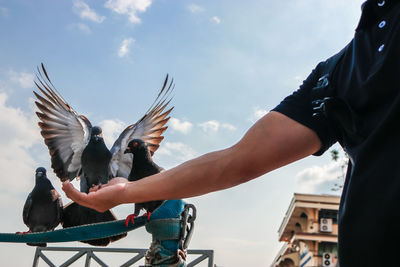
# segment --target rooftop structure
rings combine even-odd
[[[278,231],[280,241],[285,243],[272,263],[271,267],[332,267],[336,266],[337,258],[338,212],[340,200],[340,196],[327,195],[299,194],[295,193]]]

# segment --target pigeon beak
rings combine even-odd
[[[124,154],[131,153],[131,150],[128,146],[124,152]]]

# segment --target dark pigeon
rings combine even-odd
[[[126,148],[125,153],[129,153],[133,154],[133,159],[132,168],[128,178],[129,181],[136,181],[148,176],[158,173],[164,170],[163,168],[159,166],[152,160],[152,156],[147,144],[143,140],[139,139],[134,139],[129,142],[127,149]],[[153,201],[139,203],[135,203],[134,213],[130,215],[126,218],[126,226],[131,220],[134,224],[134,217],[138,216],[143,208],[144,209],[149,220],[150,219],[151,213],[161,205],[165,201],[161,200]]]
[[[38,70],[37,81],[35,83],[41,94],[34,92],[37,99],[36,104],[40,111],[36,113],[41,121],[39,124],[42,135],[51,155],[52,168],[61,181],[72,180],[76,177],[80,177],[80,191],[88,193],[91,186],[107,183],[112,178],[117,176],[127,178],[131,169],[132,161],[132,156],[124,153],[129,141],[136,137],[147,141],[152,154],[156,151],[164,137],[162,135],[167,128],[166,124],[169,119],[169,115],[173,108],[166,109],[171,99],[167,99],[173,88],[173,80],[168,84],[168,74],[156,99],[142,118],[134,124],[128,126],[120,135],[110,150],[105,146],[101,128],[97,126],[93,127],[89,120],[84,116],[77,113],[63,98],[57,91],[50,80],[42,63],[42,71]],[[73,203],[66,206],[64,212],[64,222],[63,227],[68,227],[99,222],[103,222],[118,219],[109,211],[102,213]],[[93,242],[89,244],[106,246],[120,236]]]
[[[23,220],[30,230],[27,232],[42,232],[54,230],[62,220],[63,206],[61,197],[55,189],[46,175],[46,169],[40,166],[36,171],[35,185],[32,191],[28,196],[23,209]],[[46,243],[33,243],[35,244],[28,243],[28,245],[39,246],[46,246]]]
[[[112,155],[105,143],[102,134],[102,129],[96,126],[91,129],[91,136],[89,142],[86,146],[82,152],[81,160],[83,177],[81,174],[80,187],[80,191],[88,193],[91,186],[101,184],[106,184],[112,176],[110,172],[109,167],[111,161]]]

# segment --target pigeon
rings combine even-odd
[[[42,167],[36,168],[35,186],[27,198],[23,210],[23,220],[29,229],[28,233],[51,231],[55,229],[62,220],[63,208],[62,199],[49,180],[46,175],[46,169]],[[45,247],[47,243],[27,243],[28,245]]]
[[[129,153],[133,154],[132,168],[128,178],[129,181],[136,181],[148,176],[158,173],[164,170],[163,168],[159,166],[152,160],[152,156],[148,146],[143,140],[139,139],[134,139],[129,142],[127,147],[124,153]],[[136,203],[135,206],[134,213],[127,216],[125,223],[127,227],[130,221],[134,222],[134,218],[138,216],[142,208],[147,212],[143,215],[149,220],[152,212],[160,206],[165,201],[161,200],[155,200],[157,201],[152,201],[140,203]]]
[[[80,188],[82,192],[88,193],[91,186],[99,184],[106,184],[109,180],[111,178],[109,170],[109,166],[112,156],[104,141],[102,134],[102,130],[99,126],[94,126],[91,130],[91,136],[89,141],[87,145],[82,152],[81,160],[83,176],[80,181]]]
[[[152,154],[157,150],[164,137],[162,135],[167,128],[166,124],[169,119],[169,115],[173,108],[168,106],[171,100],[169,96],[173,89],[173,80],[168,83],[168,74],[161,89],[153,103],[142,118],[135,123],[128,126],[120,135],[109,151],[105,144],[100,127],[92,125],[88,118],[77,113],[64,99],[53,85],[43,64],[37,73],[35,83],[40,93],[33,91],[36,98],[35,103],[39,110],[36,114],[40,120],[39,125],[44,141],[48,148],[51,158],[52,168],[61,181],[73,180],[76,176],[80,178],[80,191],[88,193],[91,186],[104,184],[114,177],[123,177],[128,178],[132,164],[132,155],[123,154],[130,140],[137,138],[142,139],[149,143],[149,148]],[[109,211],[102,213],[81,206],[73,202],[65,207],[63,227],[69,227],[92,223],[109,221],[118,219]],[[104,239],[102,243],[96,241],[94,245],[101,245],[105,246],[116,238],[112,237],[108,240]]]

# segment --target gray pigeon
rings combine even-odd
[[[84,116],[77,113],[63,98],[57,91],[50,80],[42,63],[42,71],[38,70],[37,81],[35,83],[41,94],[34,92],[37,99],[36,104],[40,111],[36,113],[40,120],[39,124],[44,141],[48,147],[51,156],[52,168],[61,181],[72,180],[76,177],[80,177],[80,191],[88,193],[92,185],[104,184],[114,177],[118,176],[127,178],[131,169],[132,161],[132,156],[124,153],[129,141],[135,138],[140,138],[148,142],[152,153],[157,150],[163,138],[162,134],[167,128],[166,124],[169,119],[169,114],[173,108],[166,109],[171,99],[167,99],[173,88],[173,80],[168,85],[168,74],[156,99],[142,118],[134,124],[127,127],[120,135],[110,150],[105,146],[101,128],[97,126],[93,127],[89,120]],[[99,222],[103,222],[118,219],[109,211],[102,213],[73,203],[65,207],[63,227],[68,227]],[[115,238],[94,243],[92,245],[106,245]]]
[[[139,139],[134,139],[129,142],[127,149],[126,148],[125,153],[129,153],[133,154],[133,159],[132,168],[128,178],[129,181],[136,181],[148,176],[158,173],[164,170],[164,169],[156,164],[152,159],[152,154],[147,144],[143,140]],[[126,225],[128,225],[131,220],[134,224],[134,218],[138,216],[141,210],[144,209],[149,220],[150,219],[151,213],[163,203],[163,200],[155,200],[157,201],[152,201],[140,203],[135,203],[134,213],[130,215],[126,218]]]
[[[35,185],[32,191],[28,196],[23,209],[23,220],[30,230],[27,232],[42,232],[54,230],[62,220],[63,206],[61,197],[55,189],[46,175],[46,169],[42,167],[36,168],[36,176]],[[46,243],[34,244],[27,243],[28,245],[41,246],[46,246]]]

